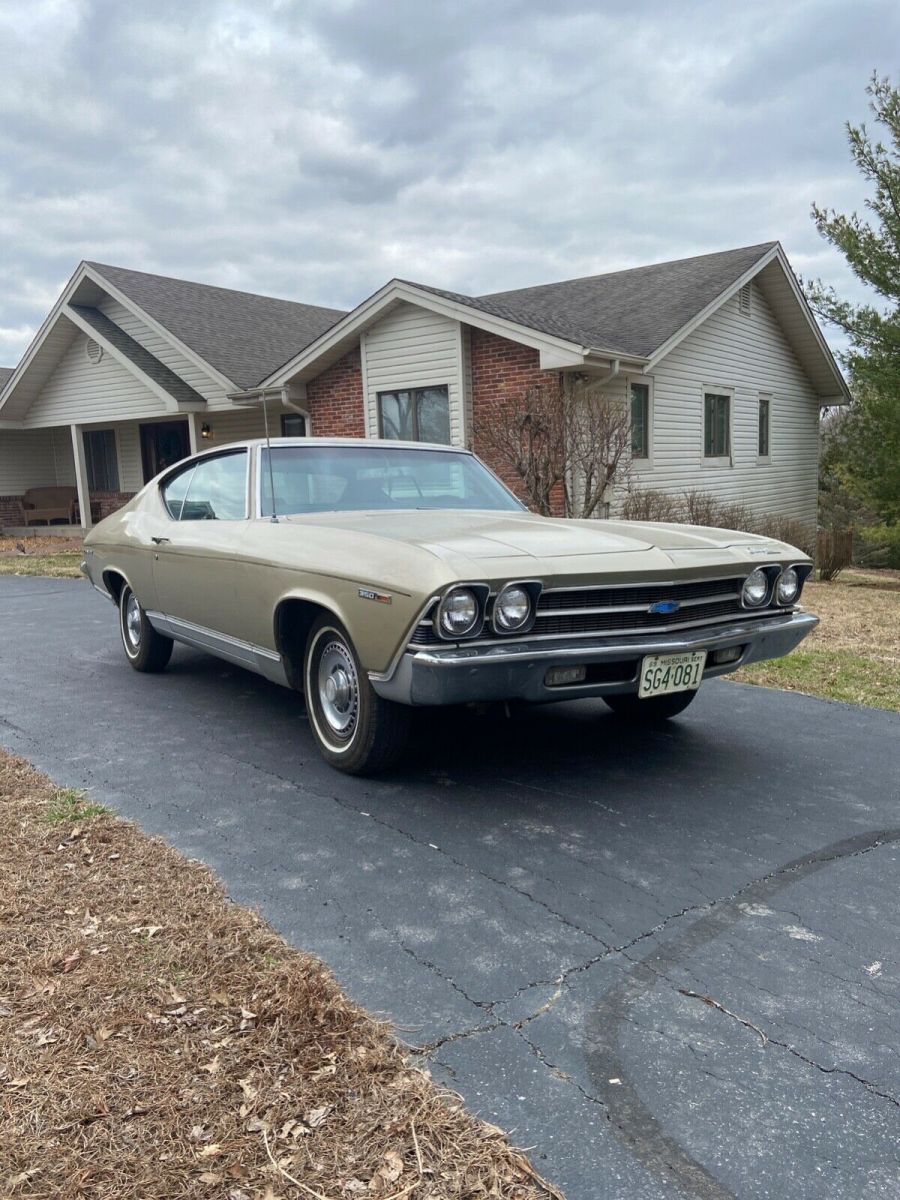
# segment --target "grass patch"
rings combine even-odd
[[[820,627],[786,658],[755,664],[736,672],[733,678],[743,682],[788,689],[830,699],[900,711],[900,572],[846,571],[833,583],[809,583],[804,591],[803,605],[820,617]]]
[[[83,557],[81,551],[74,553],[19,555],[15,556],[7,555],[0,556],[0,575],[37,576],[64,578],[83,578],[80,566]]]
[[[66,578],[84,578],[79,568],[84,555],[80,539],[46,537],[0,538],[0,575],[43,576]]]
[[[208,870],[110,814],[98,813],[86,822],[84,793],[59,789],[23,761],[0,752],[0,1196],[14,1200],[80,1200],[97,1197],[281,1200],[315,1196],[333,1200],[400,1200],[561,1200],[559,1192],[539,1179],[524,1154],[509,1145],[501,1131],[468,1115],[455,1095],[440,1090],[399,1045],[390,1028],[347,999],[321,961],[290,948],[256,914],[232,903]],[[48,829],[47,811],[60,815]]]
[[[743,681],[861,705],[900,711],[900,666],[889,666],[845,650],[805,651],[801,648],[785,658],[753,665],[739,672],[735,677]]]
[[[75,789],[57,789],[51,797],[48,804],[46,816],[47,821],[52,824],[58,824],[64,822],[78,822],[106,814],[109,810],[101,805],[87,802],[85,792]]]

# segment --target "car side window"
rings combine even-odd
[[[192,462],[191,464],[166,481],[162,488],[162,498],[170,516],[176,520],[180,520],[184,503],[196,465]]]
[[[247,472],[248,456],[246,450],[201,460],[197,463],[191,476],[179,520],[244,520],[247,514]]]

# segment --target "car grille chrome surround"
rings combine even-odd
[[[566,637],[581,638],[623,636],[653,632],[665,633],[720,622],[782,616],[795,607],[769,605],[757,610],[747,610],[741,604],[741,589],[746,575],[704,580],[607,586],[596,585],[568,588],[549,588],[541,593],[537,603],[534,623],[524,640]],[[436,635],[433,622],[435,600],[416,626],[409,644],[410,649],[451,644]],[[517,640],[516,634],[499,637],[490,627],[490,608],[495,597],[492,593],[488,608],[488,619],[480,636],[470,640],[470,644],[508,644]],[[651,612],[652,606],[678,604],[676,611]]]

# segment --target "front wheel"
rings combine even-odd
[[[348,774],[373,774],[388,768],[400,757],[407,743],[411,714],[408,708],[379,697],[361,668],[351,640],[342,625],[333,618],[323,615],[314,622],[307,641],[304,665],[304,691],[311,728],[322,756],[331,766]]]
[[[134,669],[142,672],[155,673],[163,671],[172,655],[173,641],[153,628],[131,587],[124,583],[119,598],[119,621],[122,644],[129,662]]]
[[[690,704],[698,693],[696,689],[641,699],[635,694],[615,694],[602,697],[604,701],[617,717],[635,721],[644,721],[655,722],[669,719],[683,712]]]

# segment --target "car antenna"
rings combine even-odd
[[[275,509],[275,499],[274,476],[267,410],[267,395],[263,391],[263,400],[262,404],[263,410],[265,435],[268,467],[272,507],[271,520],[272,523],[278,523],[278,518]]]

